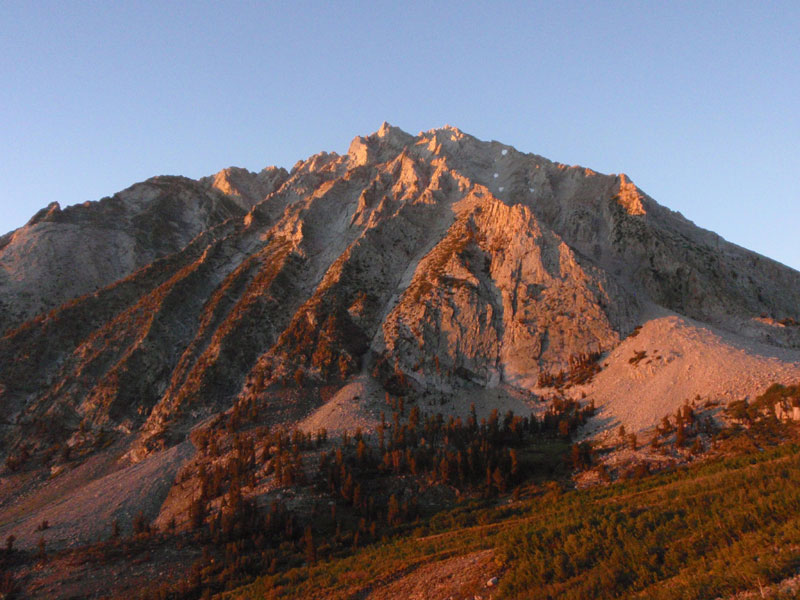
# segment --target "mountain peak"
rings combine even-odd
[[[60,205],[57,201],[53,201],[44,208],[41,209],[28,221],[27,225],[31,226],[43,221],[49,220],[62,211]]]
[[[618,176],[619,182],[619,187],[618,202],[626,211],[630,215],[642,215],[646,214],[642,201],[644,197],[635,184],[623,173]]]
[[[241,207],[248,210],[278,188],[289,175],[284,168],[267,167],[256,173],[240,167],[228,167],[211,176],[201,179],[202,182],[230,197]]]
[[[426,132],[420,132],[420,137],[426,133],[431,133],[446,132],[454,135],[460,137],[467,135],[457,127],[446,124],[440,127],[431,129]]]
[[[384,121],[380,128],[375,132],[367,136],[358,136],[353,139],[348,150],[348,155],[353,166],[359,166],[376,161],[386,160],[391,153],[396,153],[402,150],[414,138],[401,129],[393,126]]]

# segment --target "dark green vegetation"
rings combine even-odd
[[[322,431],[317,436],[247,428],[240,420],[254,413],[252,409],[234,411],[226,426],[228,438],[233,437],[233,457],[226,469],[200,470],[201,496],[191,505],[189,518],[194,543],[203,546],[203,556],[195,562],[186,578],[178,582],[162,582],[141,594],[142,598],[195,598],[230,589],[264,573],[288,572],[303,565],[346,556],[365,544],[379,543],[393,535],[404,535],[433,517],[456,491],[490,502],[524,482],[565,477],[568,471],[565,459],[571,434],[594,410],[566,400],[554,402],[540,418],[493,414],[479,422],[473,410],[465,422],[439,415],[422,418],[417,405],[406,411],[403,399],[386,397],[394,411],[392,419],[378,426],[377,443],[368,444],[361,432],[345,436],[331,447]],[[270,461],[267,471],[279,485],[303,488],[311,499],[306,509],[290,509],[283,501],[274,500],[266,511],[242,495],[243,484],[252,487],[259,462]],[[203,455],[218,455],[217,440],[219,430],[210,429],[196,441]],[[448,499],[421,506],[416,499],[432,492],[444,493]],[[221,496],[221,510],[215,512],[208,506]],[[313,456],[317,465],[308,464]]]
[[[593,490],[561,492],[556,488],[505,508],[471,505],[435,518],[417,532],[424,536],[444,526],[444,535],[419,539],[398,539],[389,544],[373,546],[349,558],[266,577],[241,593],[245,597],[303,597],[312,589],[323,590],[331,597],[345,597],[368,584],[370,573],[381,576],[427,560],[436,560],[485,548],[496,548],[496,558],[506,570],[500,582],[501,596],[517,598],[714,598],[794,575],[800,567],[800,459],[797,445],[789,444],[761,453],[714,461],[705,465]],[[353,581],[352,573],[362,573],[361,579]]]
[[[774,387],[746,409],[751,421],[748,426],[736,424],[717,433],[713,458],[668,472],[586,490],[568,490],[556,483],[524,486],[521,500],[506,502],[475,501],[419,522],[412,531],[401,531],[390,541],[372,545],[350,556],[262,577],[252,585],[232,593],[231,597],[259,598],[352,597],[369,587],[371,581],[414,569],[420,565],[491,548],[502,571],[499,596],[515,598],[711,598],[759,588],[797,574],[800,569],[800,456],[795,425],[780,423],[770,409],[774,399],[798,399],[799,388]],[[732,414],[742,409],[741,405],[733,405]]]
[[[553,387],[561,389],[575,385],[580,385],[590,382],[595,375],[600,372],[601,368],[598,363],[603,353],[595,351],[570,357],[568,370],[558,372],[554,374],[543,371],[539,373],[538,382],[538,387]]]

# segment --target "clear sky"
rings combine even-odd
[[[290,168],[296,161],[323,150],[345,152],[352,137],[374,132],[384,119],[412,133],[450,123],[482,139],[495,139],[563,163],[578,164],[603,172],[625,172],[652,198],[731,240],[800,270],[800,2],[398,2],[55,2],[0,0],[0,233],[22,225],[39,208],[54,200],[64,205],[101,198],[156,174],[180,174],[196,178],[235,164],[255,171],[272,164]]]

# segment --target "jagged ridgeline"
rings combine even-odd
[[[347,154],[322,153],[297,163],[290,172],[272,167],[257,173],[232,168],[198,181],[177,177],[156,177],[103,200],[63,209],[52,203],[25,226],[0,238],[0,424],[5,452],[44,450],[58,443],[103,445],[119,438],[134,441],[132,458],[184,439],[193,425],[241,400],[265,405],[275,420],[299,420],[355,377],[367,377],[393,394],[458,396],[463,391],[499,387],[535,393],[540,386],[568,380],[571,367],[595,372],[586,361],[616,348],[654,306],[779,347],[792,348],[800,344],[800,273],[727,242],[656,203],[626,177],[566,166],[446,127],[412,136],[385,123],[376,134],[354,139]]]

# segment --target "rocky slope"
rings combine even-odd
[[[108,199],[62,210],[53,204],[0,241],[3,337],[0,341],[0,446],[13,457],[65,446],[79,450],[118,440],[131,445],[127,456],[137,461],[152,451],[179,443],[196,423],[238,403],[257,402],[270,408],[273,420],[299,420],[354,378],[369,375],[393,394],[431,395],[456,403],[466,391],[498,388],[514,392],[541,392],[540,383],[589,356],[612,351],[658,307],[745,338],[784,349],[783,362],[793,367],[800,343],[800,273],[720,239],[656,203],[627,178],[559,164],[496,142],[482,142],[449,126],[412,136],[385,123],[376,134],[354,139],[347,155],[321,153],[299,163],[289,172],[271,168],[256,174],[233,168],[199,181],[159,176]]]
[[[232,167],[199,182],[180,177],[155,177],[98,202],[90,202],[62,209],[56,201],[40,211],[23,227],[0,238],[0,332],[6,331],[37,315],[59,306],[68,300],[102,288],[163,257],[183,249],[195,236],[230,218],[242,218],[248,209],[278,187],[288,174],[282,169],[270,168],[256,174]]]

